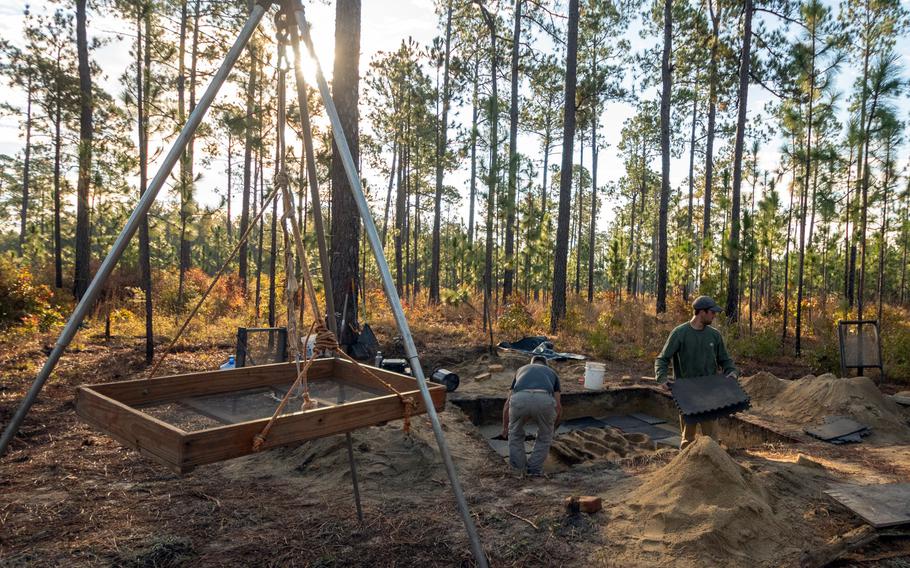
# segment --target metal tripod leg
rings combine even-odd
[[[0,456],[4,455],[11,441],[63,353],[74,337],[80,325],[98,297],[105,283],[129,242],[147,213],[200,123],[266,11],[269,3],[256,3],[239,35],[226,55],[220,67],[190,115],[155,176],[150,183],[114,244],[74,310],[51,352],[21,404],[0,438]]]
[[[361,502],[357,469],[354,457],[352,436],[349,432],[345,434],[348,457],[352,480],[352,486],[358,520],[362,525],[364,520]],[[343,403],[346,399],[344,385],[339,382],[339,391],[338,402]]]
[[[361,503],[356,463],[354,459],[353,450],[352,437],[350,433],[345,433],[346,439],[347,450],[351,474],[352,476],[352,483],[356,509],[359,522],[362,524],[364,520]]]
[[[412,370],[417,381],[452,488],[460,515],[463,521],[475,560],[480,568],[486,568],[488,564],[472,517],[456,472],[454,464],[418,358],[416,347],[401,305],[383,250],[382,244],[365,197],[360,178],[344,133],[341,122],[313,46],[303,9],[298,0],[294,0],[293,8],[296,21],[306,47],[316,66],[317,85],[332,127],[333,137],[340,156],[381,276],[384,289],[396,322],[399,332],[404,340],[407,356]]]

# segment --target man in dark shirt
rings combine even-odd
[[[713,299],[707,296],[700,296],[692,304],[694,314],[691,320],[675,328],[671,333],[662,351],[655,361],[655,373],[658,384],[666,386],[668,382],[668,368],[672,362],[675,380],[679,379],[717,375],[719,367],[727,375],[738,376],[738,371],[724,344],[723,336],[710,325],[717,314],[722,310]],[[685,448],[694,440],[696,433],[696,425],[686,423],[680,415],[681,439],[681,449]],[[716,420],[699,422],[702,434],[716,438]]]
[[[561,416],[560,384],[558,374],[548,366],[546,358],[539,356],[533,356],[530,364],[519,368],[510,387],[510,391],[504,406],[501,437],[509,439],[510,463],[515,469],[533,476],[541,475],[543,464],[548,454],[555,427]],[[536,442],[529,459],[525,453],[525,438],[524,423],[531,421],[537,424],[538,430]]]

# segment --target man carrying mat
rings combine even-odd
[[[717,313],[723,311],[711,297],[701,295],[692,304],[694,314],[691,320],[676,327],[670,334],[662,351],[655,361],[655,372],[657,383],[668,389],[668,368],[672,360],[674,379],[678,379],[710,376],[718,374],[718,369],[722,369],[723,374],[737,378],[739,372],[727,351],[721,333],[710,326]],[[680,450],[686,448],[696,437],[696,424],[687,424],[680,414],[681,442]],[[709,420],[698,423],[702,434],[716,439],[716,420]]]

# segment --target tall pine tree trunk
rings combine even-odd
[[[587,299],[589,303],[593,302],[594,292],[594,276],[595,246],[597,211],[597,192],[598,150],[597,129],[598,119],[596,103],[592,119],[592,139],[591,143],[592,165],[591,169],[592,173],[592,186],[591,211],[588,246],[588,283]]]
[[[697,84],[693,89],[692,118],[692,124],[690,142],[690,150],[688,200],[686,227],[686,234],[691,240],[695,238],[692,230],[693,220],[694,192],[694,169],[696,137],[698,91],[697,90]],[[683,300],[688,301],[689,294],[692,283],[691,276],[692,278],[691,270],[687,269],[685,282],[682,290]]]
[[[488,13],[484,11],[490,32],[491,48],[491,87],[490,110],[490,167],[489,171],[486,222],[486,235],[484,269],[484,330],[489,330],[490,336],[489,350],[493,350],[492,337],[493,307],[492,303],[493,283],[493,223],[496,212],[496,187],[498,179],[498,116],[499,112],[497,83],[498,79],[496,53],[497,55],[495,25]]]
[[[449,101],[449,68],[453,4],[453,0],[448,0],[444,62],[444,73],[442,99],[442,113],[437,142],[436,167],[436,190],[434,204],[434,215],[432,241],[429,299],[431,303],[438,303],[440,299],[439,281],[440,261],[440,245],[441,209],[443,182],[443,168],[446,154]]]
[[[742,168],[748,100],[748,90],[751,61],[752,20],[753,12],[753,0],[746,0],[744,10],[743,40],[740,64],[737,126],[734,151],[732,202],[730,242],[730,264],[728,276],[726,311],[728,320],[734,322],[739,319],[740,290],[739,286],[740,272],[740,244]]]
[[[22,197],[20,213],[20,228],[18,244],[19,255],[23,254],[27,230],[27,222],[30,193],[30,178],[31,160],[33,115],[32,111],[33,99],[33,72],[30,66],[28,73],[27,83],[26,124],[26,131],[23,166],[22,187]]]
[[[709,246],[712,239],[711,230],[711,215],[714,165],[713,160],[713,153],[716,124],[716,117],[718,82],[718,77],[719,23],[720,15],[715,12],[710,0],[708,4],[712,23],[712,29],[710,53],[708,68],[709,91],[708,96],[708,119],[706,135],[705,160],[705,182],[702,237],[699,244],[700,259],[699,263],[700,279],[704,280],[708,260],[704,253],[704,247]]]
[[[180,196],[178,262],[179,266],[178,277],[178,304],[182,305],[184,296],[185,276],[186,271],[185,258],[187,251],[186,243],[187,217],[187,196],[189,192],[188,186],[191,182],[188,177],[188,148],[182,153],[179,165],[179,179],[178,183]],[[188,28],[188,0],[182,0],[180,6],[180,15],[178,49],[177,96],[177,125],[180,129],[186,122],[186,67],[185,63],[186,47],[186,39]]]
[[[473,250],[475,227],[475,213],[477,160],[476,156],[478,133],[478,95],[479,73],[479,57],[475,57],[473,81],[472,110],[472,124],[470,137],[471,141],[471,152],[469,209],[468,226],[468,245],[470,250]]]
[[[509,302],[509,297],[512,292],[514,276],[514,231],[516,200],[516,193],[518,162],[517,141],[519,113],[518,92],[518,85],[522,10],[523,0],[515,0],[511,59],[510,118],[508,183],[506,201],[505,261],[503,288],[503,297],[505,302]]]
[[[662,87],[660,106],[661,169],[661,189],[659,201],[658,238],[657,273],[656,313],[666,313],[666,301],[668,242],[668,212],[670,189],[670,104],[672,80],[671,71],[672,39],[672,0],[664,0],[664,7],[663,14],[664,20],[662,65],[661,69]]]
[[[55,71],[55,80],[56,88],[54,118],[54,135],[53,198],[54,217],[53,222],[53,243],[55,288],[63,289],[62,252],[61,219],[61,172],[62,150],[62,95],[60,83],[61,70],[58,62]]]
[[[252,181],[252,154],[254,142],[253,121],[255,101],[255,92],[257,77],[257,64],[258,54],[252,37],[248,47],[250,65],[245,94],[246,112],[244,121],[245,131],[245,138],[243,164],[243,181],[241,215],[239,227],[239,233],[242,237],[247,231],[250,218],[250,196]],[[246,295],[248,280],[248,239],[244,239],[240,244],[238,251],[238,274],[244,295]],[[247,0],[248,11],[252,10],[253,0]]]
[[[76,0],[78,69],[80,94],[80,109],[79,160],[77,190],[77,203],[74,282],[73,291],[76,299],[81,299],[88,287],[91,278],[90,271],[90,203],[89,199],[91,178],[93,134],[93,103],[92,82],[88,48],[86,0]]]
[[[382,242],[383,248],[385,247],[387,242],[388,226],[392,193],[396,176],[397,161],[398,155],[398,150],[397,135],[396,138],[393,142],[393,151],[388,184],[387,193],[384,211],[384,218],[382,232]]]
[[[553,284],[550,325],[550,330],[555,333],[560,321],[566,316],[566,275],[568,250],[573,148],[576,124],[575,107],[577,68],[577,56],[579,5],[578,0],[570,0],[569,4],[564,109],[563,147],[560,178],[560,193],[554,261]]]
[[[356,203],[337,148],[333,145],[331,172],[332,185],[330,263],[335,309],[346,309],[339,320],[346,322],[345,329],[339,329],[339,341],[345,345],[352,345],[357,338],[351,331],[351,326],[357,327],[357,310],[360,284],[358,274],[358,265],[361,225]],[[359,68],[361,21],[361,0],[338,0],[336,7],[335,43],[332,93],[344,132],[334,132],[334,137],[345,135],[355,164],[359,162]]]
[[[811,169],[812,135],[815,88],[814,82],[815,78],[815,33],[812,29],[812,43],[808,102],[806,146],[804,179],[801,198],[800,233],[800,240],[797,293],[795,344],[795,352],[797,356],[801,356],[802,324],[802,308],[804,288],[805,255],[806,243],[805,239],[807,204]]]
[[[140,178],[139,183],[140,197],[146,192],[148,180],[148,147],[149,133],[148,118],[150,105],[151,85],[151,8],[147,5],[142,5],[137,15],[137,104]],[[152,287],[148,215],[144,214],[139,227],[139,261],[141,286],[144,293],[145,321],[145,360],[147,365],[152,364],[154,357],[154,341]],[[143,23],[145,30],[144,42],[142,31]]]

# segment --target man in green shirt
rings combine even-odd
[[[725,375],[737,377],[739,373],[724,344],[723,338],[719,332],[711,326],[716,314],[723,311],[711,297],[701,296],[692,303],[694,314],[691,320],[675,328],[671,333],[662,351],[655,361],[655,373],[658,384],[668,388],[668,368],[672,360],[674,379],[680,379],[716,375],[720,368]],[[696,424],[687,424],[680,415],[681,441],[681,449],[685,448],[694,440],[696,433]],[[699,422],[702,434],[716,439],[716,420]]]

